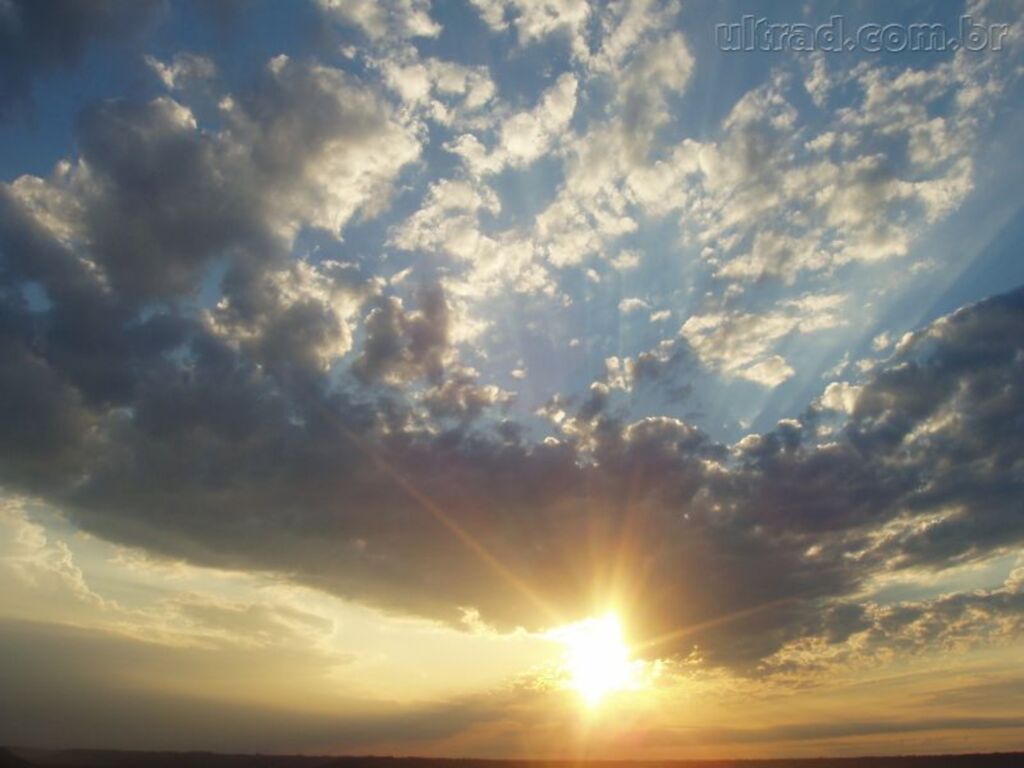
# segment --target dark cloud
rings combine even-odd
[[[34,354],[20,338],[0,338],[0,420],[3,424],[0,447],[5,458],[5,472],[9,481],[44,485],[51,477],[74,472],[81,464],[75,450],[84,447],[87,431],[93,419],[92,414],[82,407],[81,395]]]
[[[87,167],[77,202],[83,207],[82,233],[112,286],[122,297],[159,298],[188,291],[201,279],[211,258],[241,248],[250,260],[273,250],[274,236],[259,213],[263,206],[257,186],[244,183],[245,168],[232,169],[231,146],[197,131],[190,111],[167,97],[147,103],[109,102],[85,112],[78,129],[81,157]]]
[[[73,0],[10,0],[0,5],[0,118],[7,117],[16,107],[24,107],[30,103],[34,81],[56,71],[70,69],[76,64],[91,43],[118,37],[139,29],[161,5],[160,0],[96,0],[84,3]]]
[[[631,421],[609,406],[609,385],[597,383],[584,401],[552,403],[555,433],[540,441],[511,421],[492,429],[484,416],[508,399],[460,362],[450,301],[440,286],[427,283],[408,298],[388,293],[357,264],[288,258],[296,232],[310,227],[336,234],[353,217],[371,216],[387,202],[396,174],[420,152],[416,133],[375,93],[340,71],[278,58],[250,91],[224,101],[225,129],[215,134],[198,129],[186,107],[166,98],[145,104],[114,102],[94,107],[79,122],[82,162],[58,169],[50,180],[24,178],[4,186],[0,200],[0,346],[0,482],[58,502],[76,523],[99,536],[203,564],[271,571],[373,605],[457,621],[468,606],[499,626],[538,626],[579,617],[613,598],[654,655],[688,653],[696,643],[710,662],[750,669],[794,639],[824,636],[836,644],[879,625],[879,615],[845,605],[871,575],[912,566],[935,568],[988,556],[1024,541],[1021,417],[1024,412],[1024,290],[962,309],[916,333],[864,383],[848,421],[826,435],[820,406],[735,446],[720,445],[692,425],[664,416]],[[678,359],[639,358],[633,375],[646,382]],[[216,264],[224,270],[215,303],[196,299]]]
[[[443,382],[433,387],[424,394],[424,402],[432,416],[438,419],[454,419],[461,422],[473,421],[491,407],[508,404],[513,398],[512,394],[494,385],[483,385],[479,383],[479,373],[470,368],[458,368],[450,373]]]
[[[401,402],[384,411],[371,401],[322,388],[289,394],[242,354],[210,339],[194,346],[187,369],[172,377],[146,378],[130,414],[106,414],[102,449],[89,463],[89,478],[63,499],[86,528],[108,537],[202,563],[274,570],[358,600],[455,620],[457,606],[475,606],[498,624],[550,622],[539,602],[570,618],[614,586],[637,627],[651,637],[694,626],[653,646],[659,654],[702,645],[713,662],[752,664],[798,636],[820,631],[819,602],[843,597],[878,568],[895,567],[925,544],[917,538],[871,545],[864,536],[881,521],[897,520],[922,503],[921,484],[932,468],[919,456],[912,467],[899,466],[881,447],[865,460],[866,416],[847,425],[843,448],[814,445],[806,431],[787,423],[746,448],[738,465],[697,429],[668,418],[621,424],[597,409],[580,410],[590,420],[571,438],[549,445],[502,441],[479,433],[429,433],[410,427]],[[826,631],[836,643],[865,628],[863,617],[854,609],[831,612]],[[459,539],[436,511],[457,524],[518,579],[511,579]],[[980,556],[994,547],[984,535],[960,543]],[[1000,548],[1013,542],[1013,522],[1000,523]],[[862,398],[889,385],[880,372]],[[994,302],[968,310],[982,315],[1001,306]],[[997,516],[1001,510],[984,506],[970,514]],[[856,559],[843,556],[859,546],[865,551]],[[1006,447],[995,442],[990,456]]]
[[[442,289],[436,286],[423,286],[416,294],[417,309],[408,312],[399,298],[387,297],[371,310],[365,320],[366,340],[362,351],[353,364],[352,369],[357,378],[366,383],[394,380],[399,381],[424,377],[435,383],[440,383],[444,373],[445,356],[449,353],[450,317],[448,305]]]

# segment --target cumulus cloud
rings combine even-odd
[[[660,179],[665,164],[656,151],[658,130],[670,119],[665,95],[683,92],[693,69],[693,58],[681,33],[652,34],[634,41],[631,48],[614,56],[615,66],[606,72],[597,69],[597,75],[611,79],[615,95],[614,107],[609,118],[589,127],[587,131],[566,143],[566,177],[555,200],[536,218],[536,241],[554,266],[574,265],[601,251],[606,244],[637,229],[637,210],[663,215],[672,209],[671,198],[678,195],[679,178]],[[634,260],[629,253],[615,257],[616,268],[627,270]],[[687,153],[689,145],[683,144],[680,152]]]
[[[398,247],[407,250],[440,250],[459,260],[469,260],[478,255],[487,236],[480,231],[479,216],[481,212],[494,214],[500,212],[500,201],[492,189],[466,180],[441,180],[431,186],[420,209],[395,230],[391,241]]]
[[[203,313],[202,318],[210,332],[251,356],[254,361],[277,374],[286,375],[290,372],[323,373],[333,361],[347,353],[352,347],[352,324],[356,313],[365,301],[379,293],[382,281],[366,277],[355,265],[328,260],[314,264],[301,260],[245,279],[242,293],[221,299],[215,307]]]
[[[413,47],[398,54],[392,52],[373,63],[380,69],[385,84],[407,104],[416,109],[422,109],[427,116],[441,124],[462,127],[479,123],[487,124],[489,120],[482,116],[485,108],[495,96],[496,88],[485,66],[471,67],[435,58],[420,59]]]
[[[324,12],[342,23],[357,28],[372,41],[377,42],[389,39],[399,40],[420,37],[431,38],[440,35],[441,27],[430,15],[431,5],[429,0],[334,0],[317,0]]]
[[[624,314],[628,314],[651,308],[646,300],[636,297],[623,298],[619,303],[619,311]]]
[[[968,70],[954,62],[925,71],[864,66],[853,72],[829,74],[824,58],[815,58],[806,84],[813,98],[821,102],[829,89],[841,85],[856,89],[860,102],[835,110],[826,126],[810,139],[793,132],[798,113],[789,94],[793,85],[781,75],[740,99],[723,122],[724,136],[700,148],[699,172],[691,178],[698,184],[678,206],[691,214],[693,237],[710,246],[718,275],[743,282],[771,276],[792,284],[800,274],[828,273],[849,262],[870,262],[905,256],[923,229],[956,209],[973,188],[972,142],[986,110],[979,101],[961,103],[945,117],[929,118],[928,106],[1005,74]]]
[[[475,174],[493,174],[508,166],[516,167],[529,164],[549,151],[563,134],[576,108],[578,81],[572,73],[564,73],[540,97],[537,104],[532,108],[514,113],[503,120],[498,128],[498,136],[495,146],[489,150],[474,134],[464,134],[451,142],[448,148],[463,159],[470,171]]]
[[[770,352],[782,339],[792,333],[807,333],[839,326],[845,321],[836,313],[844,298],[837,294],[824,294],[786,301],[779,309],[763,314],[729,311],[722,311],[691,315],[682,327],[680,334],[690,345],[704,364],[727,375],[736,376],[770,387],[774,387],[791,377],[794,371],[782,356]]]
[[[562,73],[528,108],[513,108],[497,99],[491,123],[475,117],[467,122],[473,130],[458,133],[443,146],[462,160],[461,174],[432,184],[419,210],[394,230],[392,242],[400,247],[445,254],[463,263],[444,281],[450,295],[474,303],[507,290],[558,297],[555,270],[582,262],[614,239],[637,230],[636,203],[672,210],[662,202],[674,195],[675,180],[656,180],[660,170],[646,172],[659,132],[670,118],[669,97],[684,90],[693,68],[693,59],[682,35],[664,29],[676,10],[672,4],[638,4],[601,10],[598,41],[592,51],[585,46],[577,52],[583,71]],[[564,156],[566,178],[554,200],[534,218],[532,227],[498,228],[484,221],[499,213],[495,174],[526,167],[541,157]],[[531,3],[521,8],[484,8],[488,23],[497,30],[524,24],[541,37],[572,28],[561,23],[563,6],[546,8]],[[606,119],[593,120],[579,133],[572,127],[584,88],[595,83],[609,87],[614,96]],[[611,261],[617,270],[635,269],[641,261],[637,250],[623,250]],[[542,29],[527,19],[543,10],[552,27]],[[422,99],[431,89],[425,71],[416,90]]]
[[[356,214],[369,216],[385,205],[394,174],[419,154],[418,140],[373,92],[336,70],[274,59],[252,90],[222,102],[227,127],[220,133],[202,132],[189,108],[166,96],[146,103],[110,101],[87,110],[79,122],[79,161],[60,163],[49,179],[24,176],[3,187],[3,214],[0,229],[5,258],[17,278],[36,281],[55,304],[47,347],[49,360],[76,383],[62,396],[59,378],[42,387],[54,369],[38,368],[38,391],[62,397],[68,405],[45,416],[57,440],[60,429],[73,429],[85,440],[88,417],[78,411],[79,399],[110,404],[122,402],[144,377],[169,364],[166,356],[202,335],[281,375],[319,371],[351,346],[350,321],[361,302],[379,291],[379,282],[352,264],[289,262],[292,239],[302,226],[320,227],[333,237]],[[217,262],[225,268],[219,303],[192,316],[177,308],[156,310],[140,321],[135,315],[146,302],[176,302],[194,293]],[[20,381],[35,368],[28,364],[19,368]],[[76,317],[82,312],[92,319],[83,325]]]
[[[22,499],[4,498],[0,503],[0,530],[4,531],[4,545],[0,550],[0,574],[6,578],[12,578],[19,586],[9,590],[12,594],[7,609],[14,613],[27,609],[18,590],[30,591],[34,602],[43,597],[53,606],[73,613],[81,610],[82,604],[103,610],[110,604],[89,587],[80,568],[76,564],[68,545],[62,540],[50,541],[45,528],[29,519]]]
[[[84,4],[69,0],[46,0],[40,3],[29,0],[11,0],[0,5],[0,117],[6,117],[16,108],[27,106],[31,101],[33,87],[36,81],[55,72],[73,68],[91,44],[131,34],[139,30],[161,5],[157,0],[143,0],[129,3],[109,0]]]
[[[191,110],[167,96],[143,104],[120,101],[105,102],[83,114],[78,129],[81,157],[77,164],[61,163],[50,180],[25,176],[6,186],[5,192],[63,245],[81,242],[94,282],[142,299],[180,294],[194,287],[214,257],[235,255],[249,262],[280,257],[301,225],[317,226],[336,234],[355,213],[370,215],[385,206],[394,174],[419,154],[419,142],[372,92],[339,71],[319,66],[305,67],[280,56],[271,62],[257,87],[239,98],[226,98],[221,105],[229,128],[215,136],[199,130]]]
[[[548,272],[538,260],[532,243],[517,232],[489,232],[481,220],[483,216],[499,214],[502,205],[495,191],[481,179],[455,179],[443,179],[431,185],[418,211],[392,230],[390,243],[403,250],[441,254],[465,266],[465,271],[448,276],[443,282],[449,295],[467,300],[479,300],[509,289],[525,293],[554,293],[554,286]]]
[[[634,269],[640,265],[641,261],[641,257],[638,252],[629,250],[624,250],[612,260],[612,266],[616,269],[622,271],[626,271]]]
[[[464,422],[474,420],[491,407],[508,405],[514,398],[514,394],[493,384],[479,384],[480,374],[474,369],[466,367],[459,367],[446,377],[443,382],[428,390],[424,396],[424,403],[435,418],[449,418]]]
[[[525,46],[553,35],[562,35],[569,43],[571,50],[578,56],[586,56],[585,27],[591,12],[590,4],[583,0],[543,0],[537,3],[530,0],[498,0],[492,3],[485,0],[471,0],[484,22],[495,31],[503,31],[511,25],[514,29],[519,43]]]
[[[420,142],[412,128],[403,124],[376,92],[337,69],[316,65],[303,65],[279,55],[269,63],[266,75],[252,92],[239,99],[226,99],[222,105],[230,126],[230,136],[250,147],[256,176],[252,181],[265,189],[273,190],[277,217],[287,217],[279,224],[286,233],[293,234],[297,223],[305,223],[337,233],[354,214],[372,215],[381,211],[388,201],[392,182],[399,169],[419,156]],[[302,147],[306,155],[303,162],[296,162],[294,147]]]
[[[395,297],[388,297],[370,311],[365,322],[366,340],[360,353],[353,362],[352,369],[357,378],[368,383],[383,381],[399,382],[412,378],[426,378],[439,384],[443,376],[446,358],[450,353],[448,304],[439,286],[420,289],[417,309],[407,312],[402,301]]]
[[[88,392],[83,374],[61,358],[56,340],[29,346],[26,308],[5,303],[5,333],[20,355],[5,356],[4,401],[13,409],[62,426],[52,439],[19,440],[16,419],[4,419],[5,482],[50,495],[90,532],[198,562],[279,571],[339,594],[406,611],[455,619],[456,606],[475,606],[486,621],[540,625],[595,598],[592,587],[611,578],[575,548],[585,528],[598,550],[618,552],[631,576],[618,596],[648,637],[666,636],[656,653],[679,652],[698,642],[713,662],[745,665],[767,657],[801,637],[821,601],[840,599],[878,569],[933,567],[985,556],[1024,537],[1015,505],[1021,488],[1011,469],[1021,452],[1015,421],[1021,400],[1019,331],[1024,321],[1024,295],[1018,292],[965,309],[918,332],[846,402],[833,387],[822,404],[851,411],[837,438],[819,446],[812,430],[816,410],[729,449],[675,418],[620,420],[598,387],[587,400],[562,410],[559,439],[535,444],[508,430],[435,433],[420,428],[401,397],[379,402],[349,391],[300,384],[283,390],[269,360],[294,357],[305,347],[286,336],[272,347],[224,342],[241,335],[183,325],[192,340],[186,358],[140,357],[178,342],[179,336],[143,335],[134,360],[154,360],[115,403]],[[362,381],[429,382],[422,402],[440,417],[463,421],[507,400],[505,392],[479,384],[473,370],[450,366],[446,297],[437,287],[423,289],[410,306],[394,297],[374,298],[351,370]],[[835,300],[809,295],[762,317],[724,312],[694,322],[692,347],[702,358],[722,366],[760,365],[765,378],[772,376],[770,345],[784,334],[834,324]],[[59,262],[67,250],[22,207],[20,237],[4,241],[7,264]],[[317,285],[337,286],[324,266],[272,279],[271,307],[295,305],[285,294],[335,300]],[[438,509],[489,554],[484,560],[437,517]],[[725,616],[735,618],[699,632],[671,633]],[[113,337],[128,345],[132,326],[114,326]],[[53,313],[72,300],[55,289]],[[22,384],[26,376],[53,381],[50,387]],[[925,527],[908,524],[919,516],[936,520]],[[622,525],[634,531],[622,552]]]

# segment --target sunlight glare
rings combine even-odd
[[[601,617],[590,618],[568,626],[558,631],[557,636],[565,647],[565,668],[569,675],[571,687],[579,693],[588,706],[596,706],[610,693],[634,687],[635,678],[628,648],[624,641],[621,627],[616,614],[608,613]]]

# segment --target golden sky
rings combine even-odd
[[[5,661],[5,708],[26,743],[107,747],[492,756],[666,758],[1011,750],[1019,745],[1024,678],[1017,667],[1023,645],[1010,638],[962,639],[957,647],[868,654],[834,658],[812,647],[802,651],[816,662],[762,679],[704,667],[697,646],[689,659],[660,659],[630,647],[629,626],[620,626],[623,644],[609,652],[605,616],[542,631],[497,632],[468,610],[462,627],[383,613],[272,576],[198,567],[106,543],[68,528],[51,509],[11,496],[0,506],[0,583],[4,597],[0,642]],[[968,581],[977,575],[966,571],[954,577]]]

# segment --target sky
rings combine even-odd
[[[1008,750],[1024,746],[1024,178],[1021,2],[583,2],[579,0],[225,0],[221,2],[0,0],[0,743],[28,746],[506,757],[756,757]],[[725,49],[715,28],[754,15],[773,23],[866,25],[1003,26],[999,44],[931,50]]]

